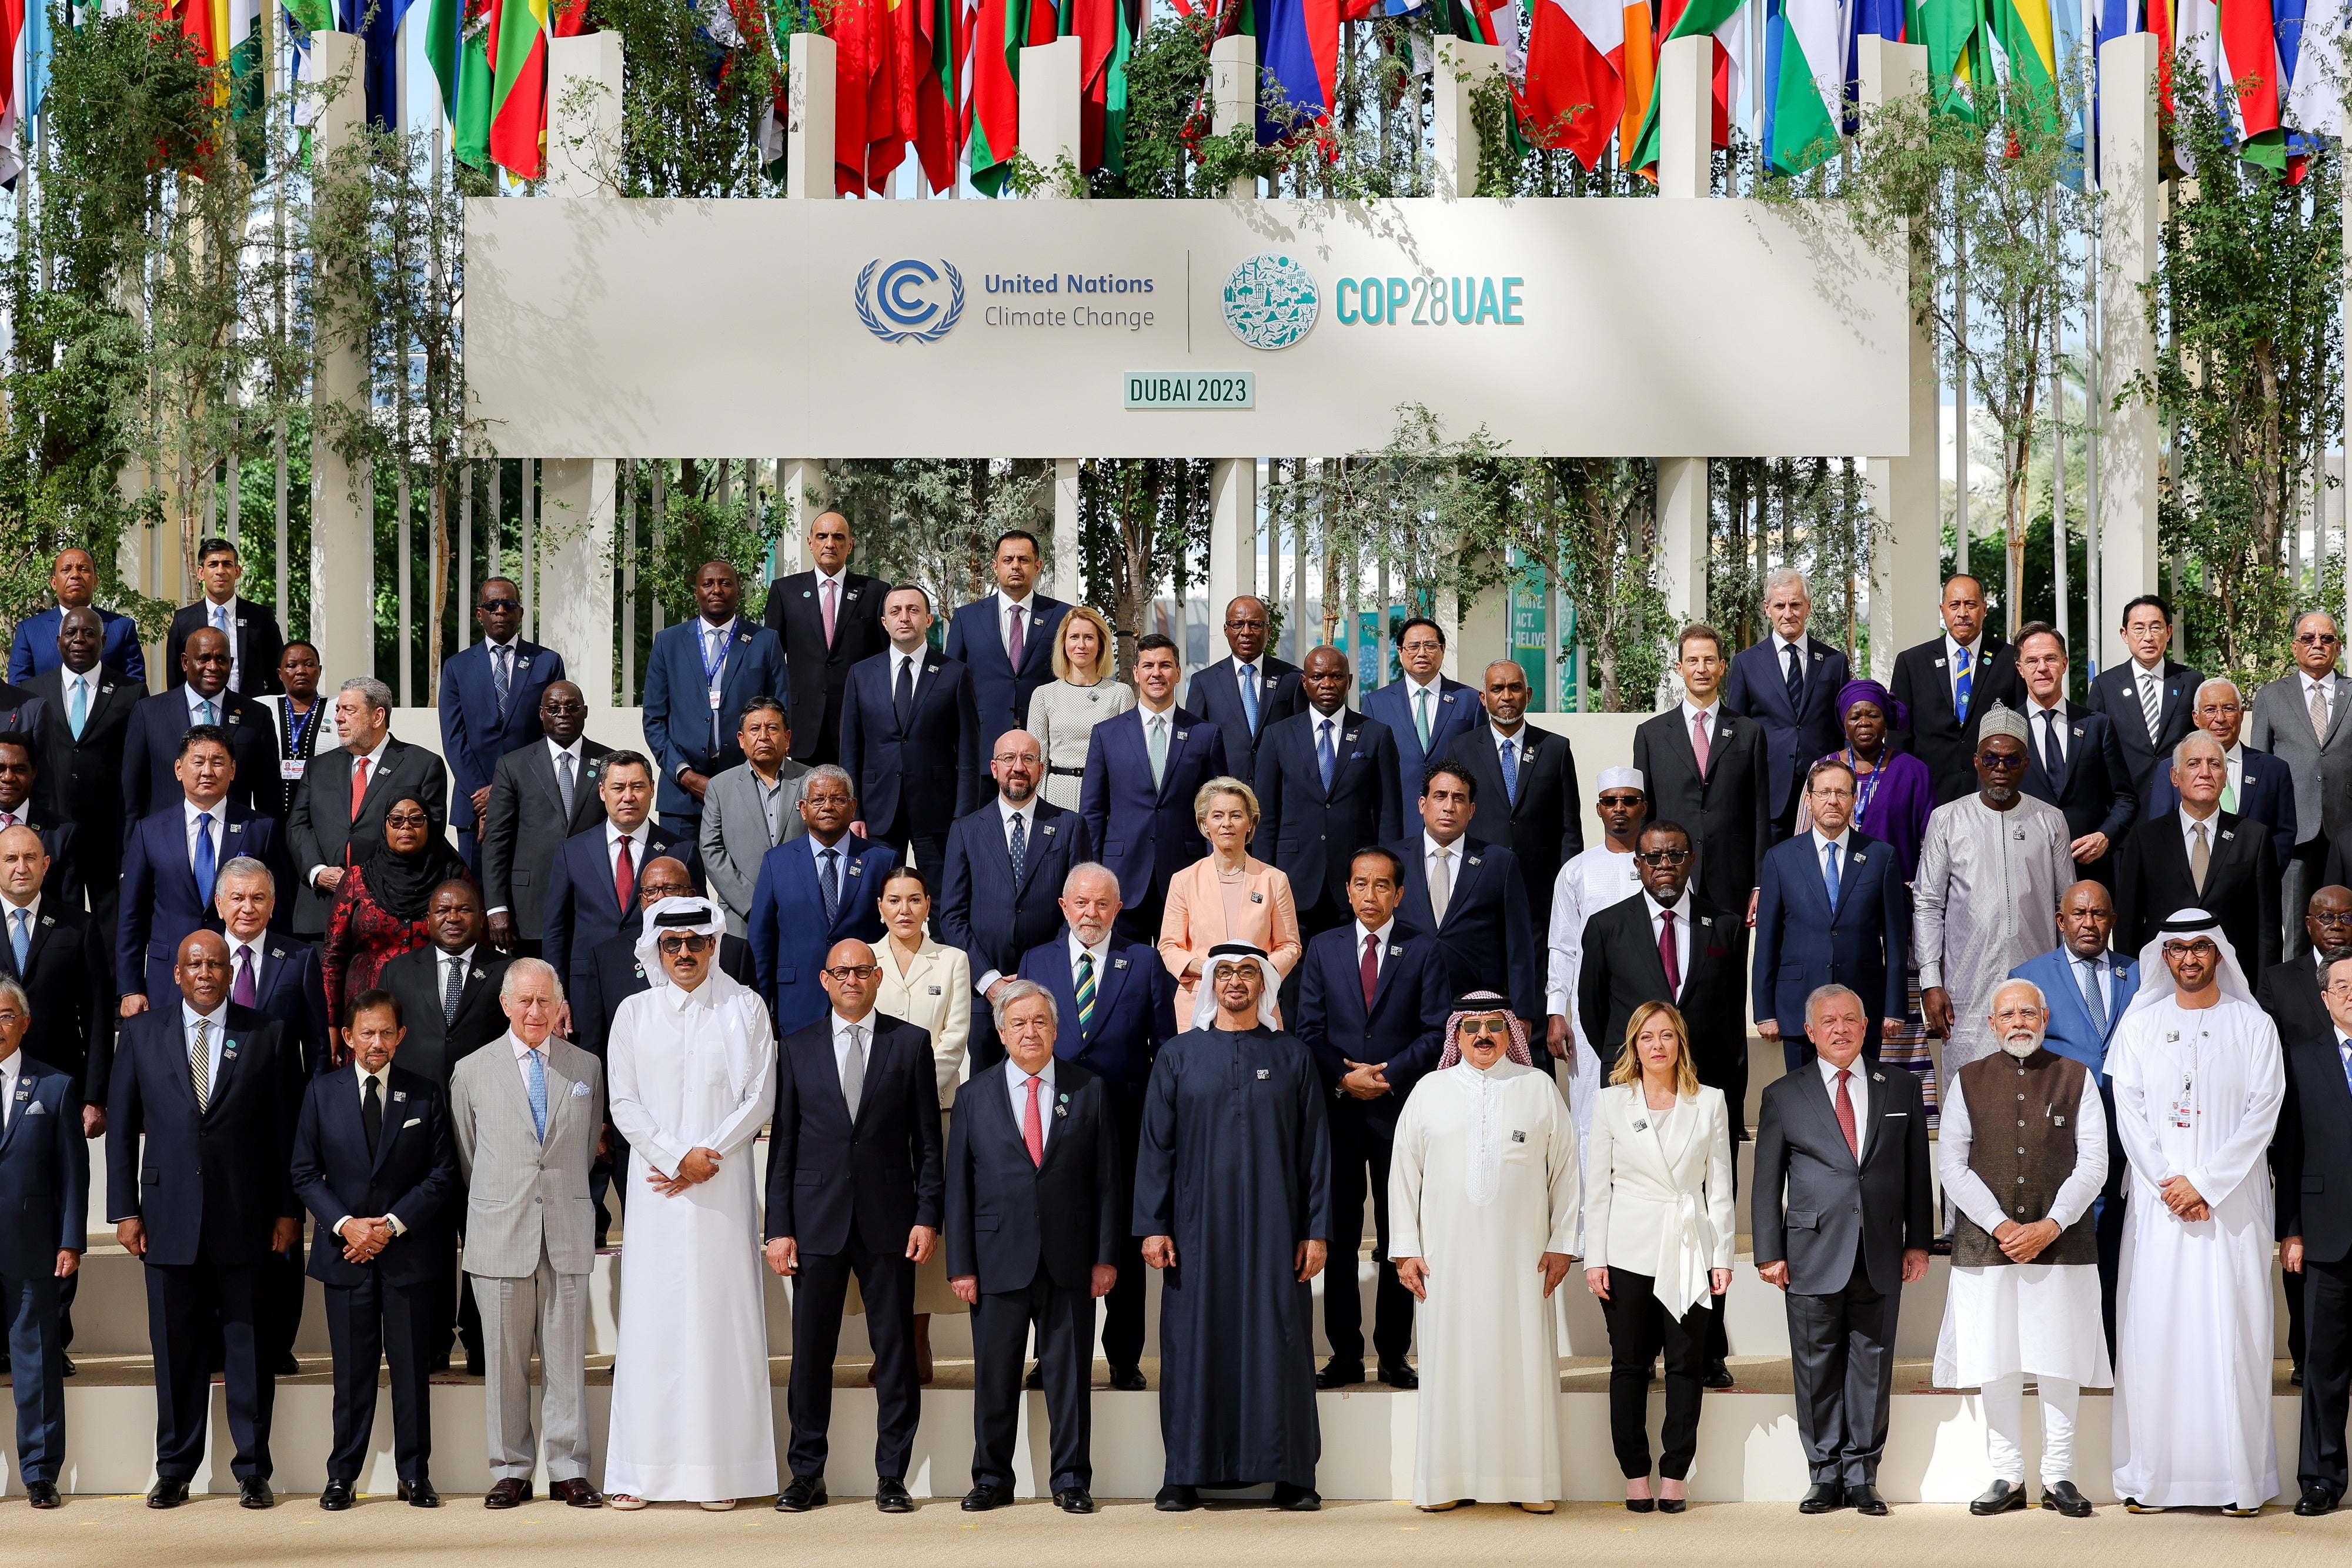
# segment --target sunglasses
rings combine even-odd
[[[714,937],[700,934],[683,934],[663,936],[657,940],[658,951],[667,956],[704,952],[714,945]]]
[[[1498,1036],[1507,1036],[1510,1033],[1508,1020],[1498,1018],[1484,1017],[1465,1019],[1459,1026],[1460,1032],[1465,1035],[1492,1034]]]
[[[519,612],[521,607],[519,601],[509,598],[494,599],[478,601],[478,608],[481,611],[494,613],[504,612]]]
[[[1634,857],[1638,862],[1653,867],[1680,866],[1691,857],[1688,850],[1675,850],[1671,851],[1637,852]]]

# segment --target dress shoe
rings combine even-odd
[[[900,1478],[884,1477],[877,1480],[874,1501],[877,1511],[885,1513],[908,1514],[916,1511],[915,1504]]]
[[[1162,1487],[1155,1496],[1154,1506],[1157,1511],[1176,1512],[1195,1511],[1202,1505],[1196,1487],[1186,1485],[1169,1484]]]
[[[1112,1365],[1109,1376],[1109,1386],[1112,1390],[1125,1392],[1142,1392],[1148,1387],[1147,1381],[1139,1364]]]
[[[1834,1482],[1814,1482],[1799,1504],[1801,1514],[1822,1514],[1843,1507],[1845,1500],[1842,1485]]]
[[[506,1478],[496,1480],[484,1498],[484,1506],[488,1509],[502,1510],[514,1508],[532,1500],[534,1493],[531,1482],[527,1478]]]
[[[1313,1489],[1286,1482],[1277,1482],[1273,1490],[1272,1505],[1276,1510],[1286,1511],[1316,1511],[1319,1510],[1321,1500],[1318,1493]]]
[[[2300,1364],[2296,1364],[2292,1366],[2290,1381],[2292,1385],[2299,1388],[2304,1385],[2304,1370]]]
[[[1384,1362],[1379,1365],[1379,1381],[1384,1385],[1402,1390],[1412,1390],[1419,1388],[1418,1372],[1410,1365],[1402,1362]]]
[[[626,1493],[617,1493],[607,1496],[607,1506],[617,1511],[634,1511],[643,1510],[649,1506],[645,1499]]]
[[[2126,1497],[2121,1500],[2127,1512],[2135,1514],[2156,1514],[2167,1511],[2167,1505],[2158,1505],[2143,1502],[2136,1498]]]
[[[147,1506],[152,1509],[168,1509],[181,1506],[189,1500],[189,1483],[184,1479],[158,1479],[146,1497]]]
[[[1042,1364],[1032,1365],[1024,1378],[1024,1388],[1028,1391],[1042,1391],[1044,1387],[1042,1370]]]
[[[2258,1517],[2264,1511],[2262,1503],[2250,1505],[2234,1505],[2222,1507],[2220,1511],[2224,1517],[2240,1518],[2252,1518]]]
[[[1088,1491],[1083,1488],[1066,1488],[1054,1493],[1054,1503],[1065,1512],[1076,1514],[1092,1514],[1096,1510],[1096,1505]]]
[[[1654,1497],[1634,1498],[1629,1497],[1623,1500],[1624,1506],[1627,1511],[1644,1514],[1655,1511],[1656,1500]]]
[[[70,1377],[78,1375],[78,1370],[75,1364],[69,1357],[61,1357],[63,1376]]]
[[[604,1507],[604,1497],[584,1477],[551,1482],[549,1490],[551,1500],[560,1500],[571,1507],[587,1509]]]
[[[55,1509],[61,1506],[61,1498],[54,1482],[42,1480],[28,1481],[26,1488],[28,1503],[35,1509]]]
[[[2332,1511],[2336,1505],[2336,1499],[2324,1488],[2315,1486],[2305,1489],[2294,1507],[2294,1512],[2300,1517],[2318,1517]]]
[[[329,1479],[319,1498],[318,1506],[324,1511],[343,1511],[352,1509],[355,1500],[352,1484],[349,1480]]]
[[[1720,1358],[1710,1360],[1701,1380],[1704,1387],[1717,1390],[1730,1389],[1737,1385],[1737,1379],[1727,1367],[1726,1361]]]
[[[300,1375],[301,1368],[297,1358],[290,1351],[279,1356],[272,1375],[278,1377],[289,1377]]]
[[[400,1482],[397,1489],[397,1499],[417,1508],[437,1508],[442,1506],[441,1499],[429,1478],[420,1478],[414,1481]]]
[[[826,1505],[828,1498],[823,1476],[819,1475],[797,1476],[777,1495],[774,1507],[778,1511],[801,1512]]]
[[[1011,1488],[983,1483],[973,1486],[961,1500],[961,1507],[963,1511],[982,1512],[1011,1505],[1015,1500]]]
[[[1657,1500],[1658,1512],[1664,1514],[1679,1514],[1686,1511],[1687,1500],[1684,1498],[1662,1498]]]
[[[1334,1356],[1316,1374],[1315,1385],[1318,1390],[1330,1390],[1347,1387],[1362,1383],[1365,1379],[1361,1361],[1348,1362]]]
[[[1970,1514],[1980,1517],[1990,1516],[2012,1511],[2020,1511],[2027,1508],[2027,1496],[2024,1487],[1996,1478],[1984,1492],[1969,1504]]]
[[[274,1494],[267,1480],[257,1476],[247,1478],[240,1483],[238,1503],[243,1508],[257,1510],[274,1507]]]
[[[1889,1512],[1889,1507],[1874,1485],[1870,1484],[1848,1485],[1845,1489],[1846,1501],[1861,1514],[1875,1517],[1885,1517]]]
[[[2063,1517],[2076,1519],[2090,1517],[2093,1511],[2091,1503],[2070,1480],[2062,1480],[2053,1484],[2045,1479],[2038,1507],[2057,1511]]]

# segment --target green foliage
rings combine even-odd
[[[1050,560],[1053,514],[1051,463],[1038,460],[896,459],[842,462],[831,466],[829,504],[851,520],[863,568],[895,583],[911,583],[924,588],[939,614],[991,591],[993,585],[986,569],[992,542],[1003,531],[1021,528],[1037,536]]]
[[[1091,460],[1079,465],[1079,516],[1082,560],[1089,603],[1108,618],[1120,642],[1118,668],[1130,665],[1133,638],[1153,629],[1146,621],[1160,584],[1171,580],[1180,601],[1202,577],[1194,564],[1205,561],[1209,545],[1211,460]]]
[[[778,52],[778,25],[758,3],[738,6],[683,5],[674,0],[591,0],[589,27],[619,33],[627,67],[623,91],[620,164],[613,183],[625,196],[739,197],[766,194],[773,186],[763,172],[762,120],[775,99],[785,68]],[[800,25],[821,26],[814,16],[803,16]]]
[[[637,562],[638,591],[682,616],[693,614],[692,583],[704,563],[721,559],[735,567],[742,582],[741,614],[756,622],[763,615],[769,583],[768,562],[782,530],[783,510],[738,487],[721,503],[713,486],[694,486],[682,482],[669,489],[658,542],[641,525]]]

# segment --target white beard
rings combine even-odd
[[[2042,1046],[2044,1036],[2038,1031],[2022,1040],[2012,1037],[2003,1037],[2000,1048],[2015,1058],[2021,1061],[2031,1057]]]

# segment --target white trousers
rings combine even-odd
[[[2018,1373],[1982,1385],[1981,1399],[1988,1427],[1988,1456],[1994,1479],[2021,1487],[2025,1479],[2023,1397],[2024,1375]],[[2042,1429],[2040,1478],[2046,1484],[2073,1479],[2073,1447],[2080,1385],[2047,1375],[2037,1375]]]

